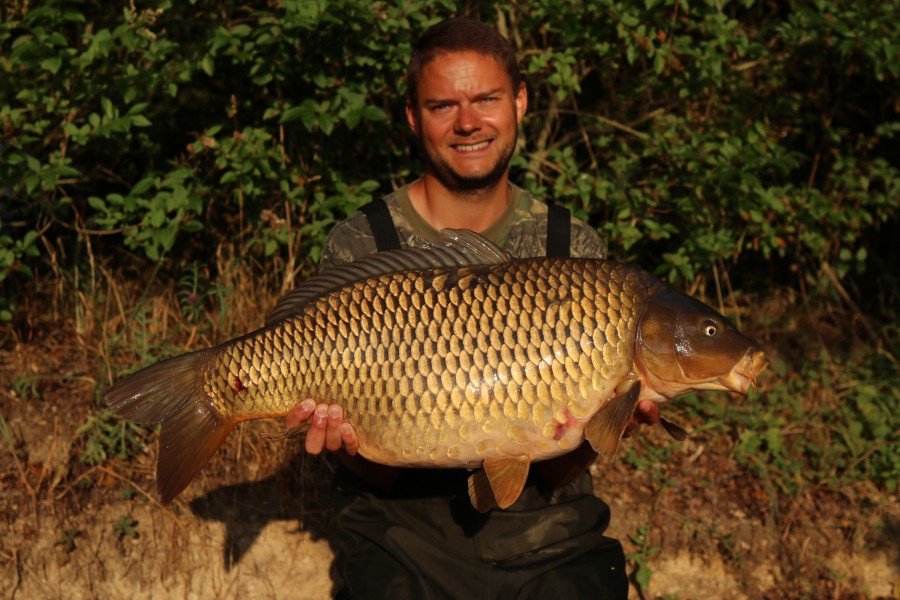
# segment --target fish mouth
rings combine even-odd
[[[757,348],[750,348],[732,369],[730,373],[719,380],[722,385],[732,391],[742,394],[746,394],[751,386],[756,387],[756,381],[758,376],[765,368],[769,362],[765,353],[761,350]]]

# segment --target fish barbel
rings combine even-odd
[[[642,270],[621,263],[593,259],[515,258],[474,232],[445,230],[439,243],[418,248],[382,252],[327,271],[302,283],[276,306],[263,328],[217,346],[160,361],[116,382],[105,395],[108,406],[119,415],[143,424],[162,423],[156,483],[164,503],[170,502],[205,465],[235,425],[241,421],[284,416],[304,398],[341,405],[357,433],[360,455],[381,464],[414,467],[462,467],[478,469],[470,478],[469,495],[479,510],[510,506],[521,493],[531,462],[555,457],[577,448],[586,438],[600,454],[613,455],[639,400],[662,401],[691,390],[728,390],[744,394],[768,362],[761,348],[710,307],[669,287]],[[687,435],[680,427],[664,419],[663,426],[677,439]]]

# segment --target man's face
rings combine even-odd
[[[492,57],[472,52],[445,53],[424,66],[419,84],[417,106],[406,106],[408,123],[424,148],[428,171],[451,191],[472,193],[491,187],[504,177],[516,144],[517,127],[527,107],[527,95],[523,83],[518,90],[513,90],[510,78],[502,66]]]

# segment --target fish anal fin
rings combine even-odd
[[[689,433],[682,426],[663,417],[660,417],[660,423],[668,434],[677,441],[683,441],[689,437]]]
[[[498,507],[504,509],[513,504],[519,497],[525,485],[529,470],[531,461],[529,457],[524,455],[498,458],[486,458],[483,467]]]
[[[591,417],[585,429],[585,436],[595,451],[604,456],[610,457],[615,455],[625,429],[633,415],[639,399],[641,385],[639,381],[634,383],[624,392],[610,399]]]
[[[478,470],[468,477],[468,490],[470,499],[473,506],[480,512],[484,513],[498,506],[489,480],[483,468]]]

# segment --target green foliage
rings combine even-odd
[[[431,23],[457,9],[451,1],[362,2],[174,3],[168,0],[111,11],[102,3],[56,1],[13,5],[4,8],[0,36],[0,280],[29,278],[40,259],[41,237],[71,248],[92,232],[105,231],[111,248],[121,244],[153,261],[208,261],[217,244],[234,243],[243,256],[266,260],[292,253],[312,266],[329,226],[371,198],[414,175],[403,113],[405,63],[414,38]],[[665,0],[576,2],[541,0],[517,5],[483,3],[478,10],[516,42],[532,99],[523,125],[524,151],[516,160],[516,177],[534,190],[569,206],[604,229],[615,252],[652,266],[671,279],[692,279],[718,261],[755,265],[764,260],[812,269],[827,261],[842,278],[882,264],[866,247],[867,234],[895,221],[900,179],[892,151],[897,148],[898,44],[891,25],[900,17],[896,3],[798,2],[777,8],[755,1],[686,3]],[[12,318],[11,305],[0,306],[0,318]],[[275,261],[272,268],[290,268],[290,261]]]
[[[661,489],[669,485],[669,480],[667,466],[671,461],[672,457],[678,446],[673,443],[660,446],[649,443],[643,436],[635,436],[638,438],[626,443],[621,443],[619,450],[622,462],[633,468],[649,475],[651,480]]]
[[[139,536],[137,529],[139,522],[130,515],[122,515],[114,526],[114,531],[116,532],[118,540],[121,541],[126,537],[137,539]]]
[[[11,382],[11,386],[14,396],[26,401],[33,398],[40,398],[40,393],[38,386],[42,378],[37,376],[18,376]]]
[[[139,452],[146,451],[140,439],[146,433],[145,429],[131,422],[117,418],[112,412],[105,410],[101,414],[88,414],[87,421],[76,430],[76,436],[84,436],[84,446],[80,455],[81,462],[88,465],[99,465],[110,459],[126,460]]]
[[[208,260],[216,249],[210,240],[235,242],[245,256],[271,256],[293,245],[304,256],[315,256],[329,224],[371,199],[375,189],[409,167],[393,167],[407,152],[403,130],[395,131],[390,113],[402,114],[396,95],[413,34],[425,26],[432,10],[420,2],[396,8],[367,2],[285,2],[278,5],[239,6],[161,2],[153,8],[131,6],[116,14],[100,3],[49,2],[5,8],[0,31],[0,279],[29,277],[38,258],[36,238],[43,234],[71,248],[86,234],[110,231],[114,245],[122,243],[153,261],[165,260],[177,246],[177,258]]]
[[[650,544],[649,537],[649,527],[645,525],[640,525],[634,534],[630,535],[630,539],[637,549],[627,555],[626,559],[634,563],[634,568],[633,579],[641,592],[646,592],[649,588],[650,580],[652,576],[652,570],[649,566],[649,562],[655,555],[659,553],[660,548]]]
[[[205,301],[215,295],[216,287],[209,282],[208,276],[201,268],[199,262],[192,262],[187,267],[184,274],[178,281],[177,296],[184,320],[190,323],[197,323],[207,308]]]
[[[529,137],[528,154],[518,160],[533,188],[570,205],[581,215],[595,214],[616,253],[648,264],[670,279],[692,279],[719,261],[757,264],[762,260],[813,269],[829,261],[842,276],[863,271],[874,261],[866,249],[866,234],[896,218],[900,184],[896,153],[898,78],[900,71],[895,23],[900,11],[896,2],[862,7],[854,2],[799,2],[778,8],[752,1],[689,3],[653,1],[627,3],[614,1],[561,3],[547,0],[533,3],[516,21],[522,34],[540,34],[540,45],[526,59],[531,94],[540,108],[530,116],[525,128],[542,132]]]
[[[708,432],[731,435],[735,438],[734,454],[737,461],[774,486],[776,490],[791,497],[814,489],[838,492],[863,481],[894,491],[900,481],[900,420],[895,408],[900,404],[900,371],[897,364],[898,347],[873,352],[861,351],[844,358],[833,357],[823,352],[813,359],[790,367],[782,362],[773,364],[774,377],[784,383],[751,395],[737,403],[710,401],[709,397],[689,396],[679,400],[679,405],[695,416]]]

